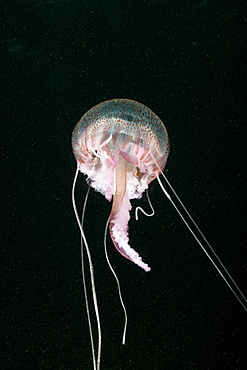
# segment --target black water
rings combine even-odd
[[[246,204],[246,189],[244,177],[246,170],[245,74],[244,9],[239,1],[135,1],[85,0],[5,1],[1,2],[2,27],[1,52],[3,69],[1,88],[2,100],[1,137],[2,161],[1,242],[3,267],[2,272],[2,369],[91,369],[91,353],[81,281],[79,234],[71,204],[71,188],[76,165],[71,149],[70,138],[74,126],[87,109],[104,100],[118,97],[134,99],[150,107],[165,122],[171,142],[171,152],[165,173],[236,281],[245,292],[247,269],[245,212]],[[130,222],[130,241],[152,268],[148,274],[116,253],[109,239],[108,246],[110,259],[119,277],[129,318],[126,346],[121,345],[123,318],[115,283],[104,258],[103,247],[104,226],[111,207],[101,194],[92,191],[88,205],[85,228],[93,256],[103,334],[102,369],[138,370],[143,369],[246,369],[246,314],[193,239],[155,182],[150,185],[150,195],[157,214],[151,219],[141,216],[139,222]],[[82,175],[77,190],[79,209],[87,188]],[[133,203],[149,208],[144,199]]]

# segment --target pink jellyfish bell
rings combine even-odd
[[[151,182],[164,170],[169,152],[169,141],[166,128],[158,116],[143,104],[129,99],[114,99],[98,104],[85,113],[75,127],[72,137],[73,152],[77,163],[77,169],[86,175],[92,187],[103,194],[108,201],[113,199],[109,222],[110,235],[117,250],[125,257],[148,272],[151,268],[146,264],[135,250],[129,245],[128,228],[131,206],[130,199],[140,198]]]

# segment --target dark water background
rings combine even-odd
[[[1,2],[2,29],[1,38],[2,74],[1,93],[2,111],[1,115],[2,183],[1,217],[2,283],[2,369],[91,369],[91,353],[81,278],[79,234],[71,204],[71,187],[76,166],[70,144],[71,133],[77,121],[92,106],[107,99],[124,97],[137,100],[151,108],[165,123],[172,144],[166,172],[167,176],[241,289],[246,291],[247,267],[245,210],[246,206],[246,139],[245,86],[246,68],[244,32],[245,28],[244,2],[215,0],[159,1],[87,0],[5,1]],[[115,283],[104,258],[103,245],[104,226],[111,207],[100,193],[91,192],[86,215],[85,228],[93,258],[103,334],[102,369],[110,370],[169,369],[246,369],[246,313],[237,301],[193,239],[155,181],[150,187],[150,195],[157,214],[152,218],[140,217],[139,222],[130,221],[130,241],[152,268],[151,273],[146,273],[119,255],[108,239],[109,257],[119,277],[129,318],[126,346],[121,345],[123,318]],[[77,198],[80,209],[87,188],[82,175],[78,185]],[[144,199],[133,204],[149,207]]]

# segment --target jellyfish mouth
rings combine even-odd
[[[128,224],[130,217],[131,204],[126,189],[127,178],[126,169],[126,161],[123,156],[119,154],[118,162],[115,173],[115,191],[113,199],[112,207],[110,215],[110,221],[109,226],[111,238],[116,249],[126,258],[130,260],[146,271],[150,271],[150,267],[142,261],[142,259],[136,251],[129,245],[128,228]]]

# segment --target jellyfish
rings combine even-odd
[[[129,244],[128,223],[130,219],[131,199],[140,199],[153,180],[157,179],[162,190],[177,211],[179,215],[197,242],[245,310],[247,311],[245,297],[209,243],[167,179],[164,172],[169,153],[169,142],[167,130],[160,118],[150,109],[141,103],[127,99],[113,99],[101,103],[93,107],[84,114],[75,127],[72,136],[72,147],[77,164],[77,168],[72,189],[72,200],[77,221],[81,232],[81,236],[86,248],[89,262],[94,307],[98,326],[98,349],[96,362],[89,312],[88,316],[94,369],[100,370],[101,344],[101,332],[99,315],[92,263],[89,248],[83,228],[83,223],[79,218],[76,207],[74,194],[77,177],[80,171],[84,174],[90,186],[105,196],[107,201],[112,201],[112,207],[107,223],[112,241],[117,251],[123,256],[147,272],[151,270],[149,265],[144,262],[136,250]],[[120,299],[125,315],[125,323],[122,343],[125,344],[125,338],[127,323],[127,314],[122,299],[118,279],[110,264],[106,255],[108,263],[117,281]],[[161,182],[159,175],[163,177],[182,210],[180,210]],[[88,308],[86,291],[84,283],[86,303]]]
[[[133,100],[121,99],[114,99],[99,104],[88,111],[77,124],[72,134],[72,146],[79,171],[86,175],[91,187],[103,194],[108,201],[112,201],[112,205],[109,222],[109,227],[111,238],[115,247],[121,255],[130,260],[146,271],[150,271],[148,264],[143,262],[141,257],[129,244],[128,228],[131,206],[130,199],[140,198],[149,185],[165,168],[169,152],[169,141],[167,131],[165,126],[157,115],[144,105]]]

